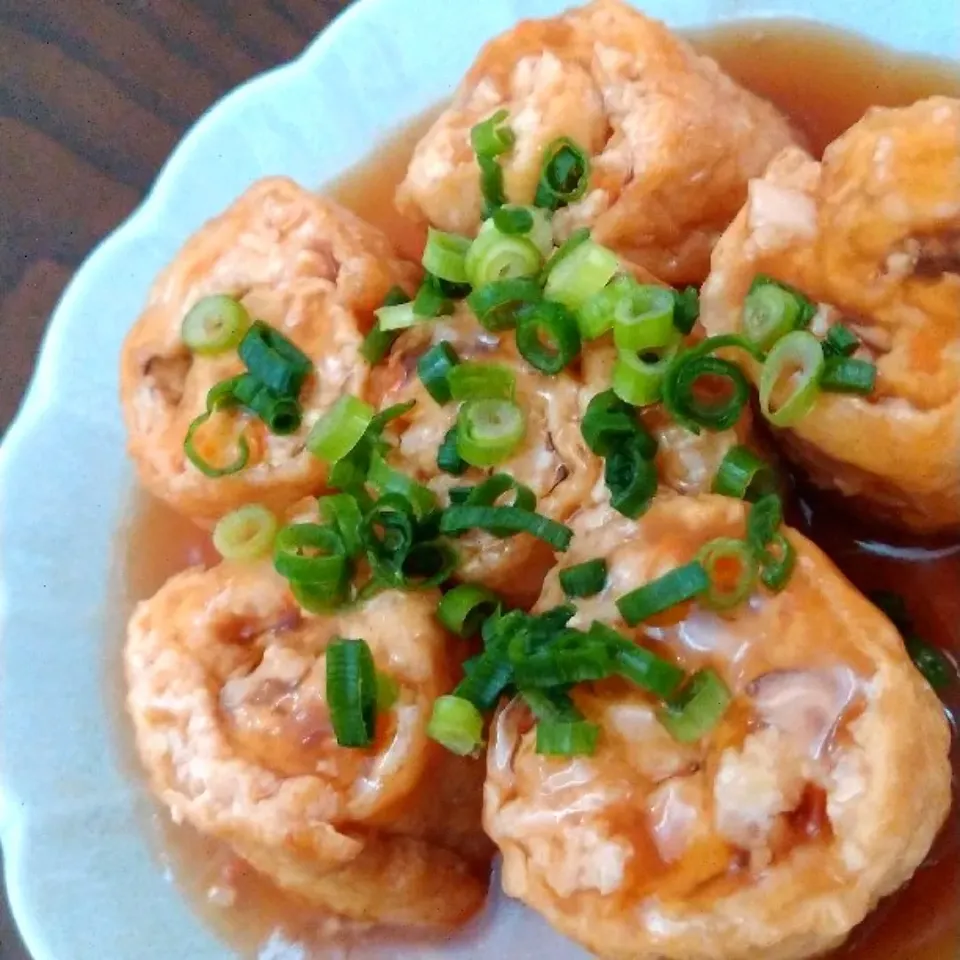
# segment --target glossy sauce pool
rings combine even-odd
[[[713,56],[741,83],[773,101],[793,119],[817,153],[872,105],[902,105],[935,93],[960,96],[960,70],[894,54],[843,34],[797,21],[740,22],[691,36],[698,49]],[[266,960],[303,960],[307,957],[362,956],[375,946],[379,955],[419,956],[418,941],[397,936],[364,934],[290,901],[228,854],[220,845],[169,824],[169,818],[159,812],[149,826],[160,858],[202,915],[238,955]],[[960,654],[960,545],[925,546],[901,541],[890,547],[891,537],[876,530],[851,527],[842,510],[804,494],[800,516],[807,531],[862,590],[894,589],[905,596],[920,634],[955,655]],[[956,801],[947,827],[910,885],[882,903],[834,956],[854,960],[956,960],[960,955],[960,809]],[[214,561],[208,537],[158,504],[142,496],[121,544],[116,604],[118,645],[131,603],[152,594],[174,572],[193,563]],[[391,199],[415,143],[435,115],[435,111],[413,122],[327,191],[390,234],[403,255],[418,260],[425,231],[399,218]],[[460,946],[480,950],[483,918],[457,937]],[[121,722],[122,748],[135,775],[139,776],[127,722]],[[954,719],[960,717],[960,692],[955,684],[945,699]],[[955,785],[960,777],[960,751],[954,738]],[[118,717],[122,712],[121,680],[114,682]],[[536,944],[516,945],[535,956],[541,954]]]

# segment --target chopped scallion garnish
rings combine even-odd
[[[418,375],[424,387],[430,395],[437,403],[443,405],[451,400],[451,392],[448,380],[448,374],[460,361],[456,351],[445,341],[436,344],[426,351],[419,359],[417,365]]]
[[[580,352],[580,335],[575,317],[562,304],[544,300],[525,306],[521,311],[516,336],[517,348],[526,361],[539,372],[550,375],[557,374],[572,362]]]
[[[759,396],[761,409],[767,420],[775,426],[783,428],[796,425],[813,407],[819,394],[825,362],[821,343],[807,331],[795,331],[787,334],[777,341],[764,362],[760,377]]]
[[[607,569],[606,561],[600,557],[561,570],[559,574],[559,581],[565,595],[572,598],[587,597],[592,596],[600,592],[606,583]]]
[[[181,327],[181,339],[192,352],[204,356],[213,356],[237,347],[251,325],[250,315],[241,303],[233,297],[222,295],[211,295],[202,298],[194,304],[184,317]]]
[[[539,181],[534,202],[536,206],[552,210],[569,205],[582,197],[586,192],[589,182],[590,164],[586,153],[569,138],[561,137],[551,143],[546,147]]]
[[[338,744],[345,747],[364,748],[371,746],[375,735],[378,687],[376,670],[369,646],[364,640],[340,639],[331,642],[326,651],[326,698],[331,721]]]
[[[434,703],[432,715],[427,727],[427,735],[453,753],[462,756],[470,755],[479,751],[483,743],[483,717],[475,705],[468,700],[455,695],[440,696]]]
[[[718,674],[710,667],[695,673],[674,698],[669,700],[659,715],[660,722],[677,741],[684,743],[693,743],[710,733],[720,722],[732,699],[732,694]]]
[[[633,626],[637,624],[698,596],[710,587],[710,579],[700,562],[695,560],[677,568],[619,598],[616,602],[619,611],[628,625]]]
[[[247,504],[221,517],[215,526],[212,539],[214,547],[224,559],[236,561],[251,561],[256,560],[270,553],[278,527],[276,516],[265,506],[258,504]]]

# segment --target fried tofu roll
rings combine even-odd
[[[304,449],[310,426],[345,392],[359,393],[368,372],[358,350],[378,308],[392,285],[413,286],[418,270],[397,258],[384,235],[345,209],[280,178],[258,182],[220,216],[208,222],[185,245],[155,283],[145,309],[126,339],[121,360],[121,396],[128,433],[128,446],[145,487],[179,511],[206,525],[245,502],[256,500],[281,511],[301,497],[322,488],[327,468]],[[283,415],[249,413],[255,397],[212,399],[211,389],[246,371],[236,347],[250,320],[263,322],[267,339],[279,335],[306,359],[308,370],[299,372],[289,397],[265,395]],[[207,297],[222,297],[204,317],[194,314],[197,330],[184,326],[187,314]],[[210,407],[217,407],[191,438],[196,463],[184,453],[188,430]]]
[[[349,612],[314,616],[299,609],[284,580],[267,565],[224,562],[211,570],[190,569],[172,578],[153,598],[140,604],[131,619],[125,653],[129,711],[134,723],[137,746],[154,791],[175,819],[221,840],[279,886],[314,905],[348,917],[394,924],[449,927],[465,922],[485,901],[489,873],[489,849],[479,826],[483,761],[450,756],[427,738],[426,728],[435,698],[452,688],[454,678],[447,638],[433,617],[439,594],[384,592]],[[371,745],[362,749],[339,746],[327,679],[329,654],[338,637],[365,640],[379,680],[392,696],[381,700]]]
[[[417,147],[396,199],[402,213],[446,230],[473,235],[479,226],[482,207],[480,176],[470,137],[472,127],[505,110],[516,142],[500,159],[506,196],[511,202],[530,203],[535,199],[546,155],[559,138],[568,138],[583,150],[590,168],[587,190],[554,215],[554,228],[560,239],[582,225],[592,227],[595,239],[671,283],[701,281],[706,274],[712,246],[744,202],[747,179],[761,174],[771,157],[796,140],[789,124],[771,105],[743,89],[664,26],[619,0],[598,0],[549,20],[523,22],[487,45],[465,77],[453,99]]]
[[[459,305],[454,315],[416,326],[399,337],[386,364],[371,379],[373,402],[382,409],[415,400],[414,408],[391,424],[386,434],[393,447],[387,458],[389,465],[429,488],[447,505],[452,488],[478,485],[495,473],[507,475],[533,492],[537,513],[561,524],[583,505],[602,472],[601,462],[588,450],[580,430],[583,383],[567,370],[554,376],[539,373],[520,356],[512,330],[494,334],[480,326],[466,307]],[[500,537],[477,529],[455,540],[460,562],[457,577],[486,585],[515,605],[531,605],[538,596],[547,571],[555,559],[550,545],[528,534]],[[464,366],[471,364],[483,375],[488,369],[512,381],[512,401],[438,403],[427,390],[417,368],[425,353],[443,342],[453,349]],[[489,466],[478,466],[462,461],[453,473],[441,468],[437,458],[449,435],[448,452],[455,461],[458,423],[479,418],[481,431],[503,433],[511,424],[486,423],[488,407],[496,417],[516,418],[516,437],[505,455]],[[483,450],[473,460],[484,461]]]
[[[879,900],[906,882],[924,858],[950,807],[949,731],[942,705],[912,664],[893,625],[852,587],[814,545],[792,530],[780,529],[780,546],[796,552],[792,576],[775,591],[731,568],[730,543],[758,536],[757,516],[748,525],[746,505],[729,497],[660,499],[639,521],[619,521],[581,538],[548,579],[535,612],[572,602],[575,612],[557,641],[570,657],[576,637],[591,650],[579,675],[597,666],[600,642],[617,655],[612,675],[569,687],[570,703],[524,693],[498,712],[491,735],[484,809],[484,826],[502,851],[504,890],[543,914],[556,928],[600,956],[636,960],[799,960],[836,947]],[[568,600],[570,571],[582,562],[600,559],[606,570],[592,595]],[[550,656],[551,666],[518,675],[517,684],[543,685],[546,670],[571,677],[571,662]],[[568,737],[545,736],[544,725],[574,709],[581,717]],[[730,580],[740,588],[731,604]],[[712,542],[713,560],[701,552]]]
[[[850,356],[827,358],[813,408],[778,432],[785,451],[819,486],[839,491],[865,512],[922,533],[960,530],[960,101],[940,97],[900,109],[874,109],[826,149],[821,163],[796,150],[787,150],[774,161],[762,179],[751,181],[748,202],[714,251],[711,274],[703,290],[701,319],[709,334],[776,332],[763,302],[749,303],[757,276],[771,278],[809,299],[813,315],[809,332]],[[861,386],[855,380],[837,381],[838,368],[867,375]],[[819,360],[805,355],[797,363],[807,374]],[[759,366],[752,364],[752,373],[762,387]],[[775,388],[768,403],[780,403]]]

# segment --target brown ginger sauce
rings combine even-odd
[[[791,117],[817,153],[873,105],[903,105],[933,94],[960,96],[960,68],[875,47],[854,36],[801,21],[744,21],[690,35],[697,48],[713,57],[740,83],[768,98]],[[372,936],[291,900],[236,860],[218,843],[171,824],[160,811],[149,824],[158,855],[202,916],[238,955],[246,957],[297,958],[366,955],[364,944],[387,944],[407,956],[417,956],[424,941],[390,933]],[[904,595],[923,637],[960,657],[960,545],[928,547],[900,539],[892,550],[879,544],[895,542],[893,535],[852,523],[842,507],[805,494],[806,529],[861,590],[891,588]],[[960,953],[960,799],[955,790],[955,805],[947,827],[911,883],[880,905],[834,956],[851,960],[957,960]],[[135,601],[151,595],[171,574],[194,563],[209,563],[215,559],[208,536],[146,496],[137,496],[134,515],[118,561],[122,582],[115,602],[121,624]],[[425,230],[400,218],[391,200],[415,144],[437,113],[433,110],[409,123],[326,191],[390,234],[402,255],[419,260]],[[484,917],[456,936],[459,947],[480,950]],[[122,748],[135,776],[140,776],[127,723],[121,723]],[[960,692],[955,685],[946,698],[955,724],[960,715]],[[960,780],[960,749],[954,740],[955,786]],[[118,717],[122,710],[122,689],[115,687]],[[532,956],[541,952],[537,944],[529,944]]]

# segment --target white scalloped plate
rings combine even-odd
[[[143,827],[146,801],[143,785],[132,780],[118,745],[116,693],[110,686],[106,634],[122,571],[116,548],[134,485],[118,408],[117,360],[123,336],[140,309],[152,278],[193,230],[264,174],[286,174],[307,185],[320,185],[356,163],[391,129],[447,96],[484,41],[524,16],[550,16],[569,4],[562,0],[363,0],[344,13],[299,59],[241,86],[208,112],[178,146],[142,207],[95,251],[70,285],[53,317],[28,396],[0,451],[0,827],[11,903],[35,960],[216,960],[230,955],[161,871]],[[953,0],[649,0],[643,7],[679,27],[702,26],[743,16],[804,16],[856,31],[908,51],[960,57],[960,9]],[[517,909],[502,911],[484,931],[484,955],[516,957],[519,937],[552,957],[581,955],[544,929],[531,937],[529,927],[540,922]],[[475,945],[446,953],[477,956]]]

